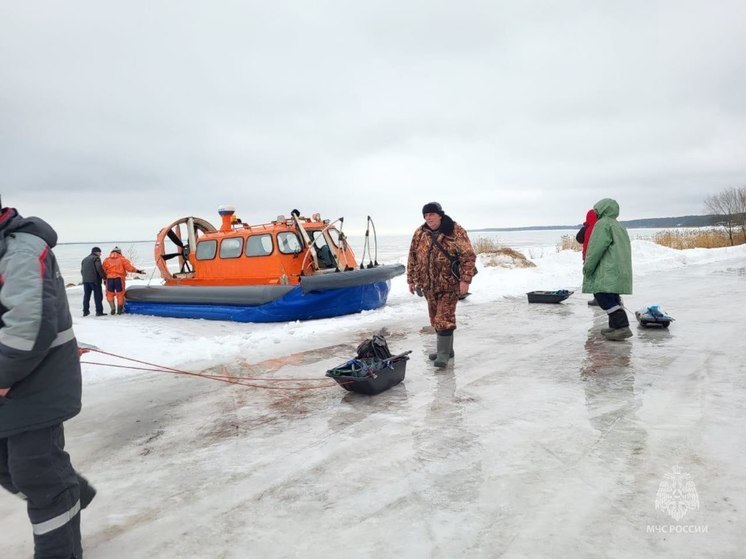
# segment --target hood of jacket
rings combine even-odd
[[[594,205],[594,209],[597,213],[599,219],[606,217],[616,219],[619,215],[619,204],[615,200],[608,198],[601,200]]]
[[[49,224],[40,218],[36,217],[24,218],[13,208],[5,208],[0,211],[0,257],[2,257],[6,249],[6,237],[11,234],[16,233],[26,233],[34,235],[42,239],[51,248],[55,248],[58,238],[57,234]]]

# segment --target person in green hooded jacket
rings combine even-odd
[[[622,305],[620,295],[632,293],[633,280],[632,275],[631,244],[627,231],[617,220],[619,213],[619,205],[614,199],[605,198],[593,205],[598,217],[590,239],[583,268],[583,293],[592,293],[601,308],[608,314],[609,326],[601,331],[602,335],[609,340],[620,341],[632,336],[627,315]]]

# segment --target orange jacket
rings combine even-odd
[[[104,260],[102,265],[107,279],[120,278],[125,279],[127,272],[136,272],[137,268],[134,267],[129,260],[116,251],[112,251],[109,256]]]

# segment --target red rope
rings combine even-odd
[[[294,387],[272,386],[257,384],[252,384],[256,381],[285,382],[306,382],[310,381],[315,382],[328,380],[324,378],[245,378],[226,375],[217,375],[187,371],[155,364],[144,361],[115,354],[97,349],[90,349],[89,351],[98,353],[144,365],[148,367],[138,367],[127,365],[119,365],[107,363],[85,361],[81,361],[81,364],[88,364],[135,370],[139,370],[155,372],[166,372],[168,373],[199,377],[212,380],[249,387],[274,390],[311,390],[323,388],[328,388],[337,384],[327,384],[316,386],[300,386]]]

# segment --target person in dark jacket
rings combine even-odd
[[[35,217],[24,219],[13,208],[3,208],[0,212],[0,486],[25,499],[33,533],[36,558],[81,558],[80,510],[86,507],[96,492],[72,467],[69,456],[65,451],[63,422],[78,414],[81,408],[81,373],[78,350],[63,279],[52,250],[57,240],[57,234],[45,221]]]
[[[459,297],[467,294],[469,286],[476,271],[476,255],[465,229],[444,213],[440,203],[430,202],[423,207],[422,212],[425,223],[416,229],[412,239],[408,258],[407,279],[410,293],[422,293],[427,301],[430,321],[437,334],[437,351],[429,356],[437,368],[445,368],[449,359],[454,356],[453,345],[453,334],[456,327],[455,311]]]
[[[106,278],[102,265],[101,257],[101,249],[98,247],[93,247],[90,254],[81,261],[81,272],[84,290],[83,301],[83,317],[90,315],[90,300],[92,294],[93,296],[96,316],[103,316],[107,314],[103,311],[103,296],[102,283]]]
[[[606,198],[599,201],[594,206],[598,219],[593,229],[583,267],[583,293],[593,293],[599,305],[608,315],[609,327],[601,331],[602,335],[609,340],[621,341],[632,336],[627,315],[622,305],[620,294],[631,294],[633,282],[632,273],[631,244],[627,231],[617,220],[619,213],[619,205],[615,200]]]

